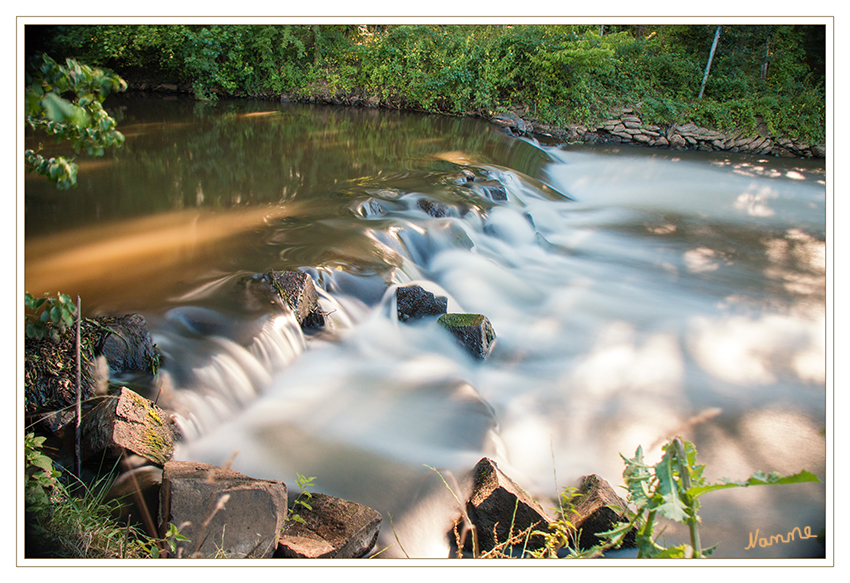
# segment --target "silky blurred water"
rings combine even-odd
[[[177,411],[186,437],[176,457],[231,466],[249,476],[283,480],[295,491],[295,473],[316,477],[314,489],[368,505],[385,516],[379,546],[384,557],[448,558],[448,530],[458,507],[434,467],[466,493],[470,469],[487,455],[520,485],[551,509],[559,489],[592,472],[621,485],[622,459],[642,444],[649,462],[659,459],[663,439],[679,434],[695,443],[709,479],[744,479],[757,470],[794,473],[806,468],[826,480],[826,277],[825,174],[821,162],[631,148],[545,145],[508,136],[482,121],[392,112],[240,102],[210,106],[127,98],[112,105],[128,141],[123,149],[81,166],[79,190],[60,194],[35,178],[26,183],[26,284],[29,292],[80,293],[87,314],[142,312],[164,357],[161,400]],[[703,497],[701,538],[720,558],[811,557],[825,552],[814,539],[748,550],[750,533],[781,534],[807,526],[815,533],[827,523],[824,483],[718,492]],[[473,361],[434,321],[399,323],[394,315],[394,288],[414,282],[448,299],[450,312],[484,313],[498,334],[495,349],[486,362]],[[315,279],[329,323],[323,332],[304,335],[292,319],[241,293],[240,278],[272,269],[303,269]],[[502,185],[508,200],[491,200],[481,184]],[[463,183],[464,168],[485,182]],[[667,542],[680,540],[684,533],[671,527]]]

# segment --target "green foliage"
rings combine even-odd
[[[46,438],[28,432],[25,436],[25,503],[28,511],[39,512],[45,511],[51,503],[59,497],[62,489],[58,479],[61,473],[53,467],[53,460],[42,452],[42,447]]]
[[[59,342],[60,335],[65,333],[66,329],[74,325],[76,314],[76,306],[70,297],[61,293],[55,298],[47,297],[36,298],[29,293],[25,291],[25,308],[31,312],[25,315],[25,330],[27,338],[40,339],[48,337],[55,342]]]
[[[118,506],[118,501],[107,502],[104,497],[110,486],[110,476],[101,480],[92,487],[87,487],[71,475],[65,476],[65,481],[77,481],[73,489],[62,482],[63,474],[54,467],[53,460],[41,451],[46,439],[29,432],[25,437],[25,506],[28,554],[38,556],[73,558],[146,558],[150,556],[148,549],[152,544],[151,540],[134,528],[121,526],[113,520],[112,513]]]
[[[306,521],[297,513],[298,509],[302,508],[309,511],[313,509],[307,500],[312,498],[312,494],[308,489],[313,486],[313,481],[317,478],[313,477],[308,478],[296,472],[297,479],[296,482],[300,490],[299,495],[290,507],[290,513],[287,520],[303,523]]]
[[[191,542],[189,538],[179,532],[179,528],[172,523],[168,523],[168,528],[163,538],[159,539],[150,538],[139,543],[141,547],[152,559],[165,558],[169,556],[175,556],[177,553],[178,542]]]
[[[580,558],[590,556],[596,556],[597,552],[595,548],[589,553],[579,552],[577,543],[579,535],[572,521],[578,514],[575,505],[576,500],[580,495],[579,489],[572,487],[563,488],[559,497],[559,506],[554,520],[548,525],[548,529],[544,531],[539,531],[532,533],[544,537],[544,545],[540,550],[528,552],[529,556],[536,558],[557,558],[559,549],[569,549],[571,558]]]
[[[202,25],[58,26],[51,48],[97,64],[191,85],[198,99],[214,99],[219,95],[248,96],[288,94],[295,97],[328,99],[356,93],[377,97],[383,106],[458,114],[525,108],[529,115],[545,123],[591,123],[603,120],[613,106],[641,104],[645,123],[702,123],[722,129],[753,129],[759,117],[771,131],[799,139],[822,141],[825,136],[825,35],[822,26],[757,25],[724,26],[702,101],[696,99],[716,25],[615,26],[569,25],[417,25],[357,26],[343,25]]]
[[[700,520],[698,513],[700,506],[699,498],[706,493],[722,489],[763,485],[793,484],[819,481],[817,477],[804,470],[791,476],[782,476],[775,472],[768,474],[757,472],[746,480],[736,481],[725,479],[713,484],[707,482],[703,474],[705,466],[697,463],[697,452],[692,443],[677,438],[668,442],[663,448],[664,456],[655,466],[647,465],[644,459],[642,448],[638,447],[634,457],[630,459],[623,457],[625,468],[623,474],[629,501],[636,509],[629,512],[629,520],[611,531],[600,535],[609,539],[604,548],[619,547],[630,532],[635,532],[635,538],[639,551],[638,557],[655,558],[700,558],[710,555],[714,548],[702,548],[698,528]],[[658,543],[658,521],[661,518],[688,525],[690,535],[690,543],[667,548]]]
[[[25,105],[26,109],[26,125],[30,130],[48,135],[57,143],[68,141],[77,153],[83,151],[92,156],[102,156],[105,148],[113,146],[120,147],[124,141],[124,136],[115,129],[117,123],[103,110],[102,103],[111,92],[126,90],[126,84],[120,77],[79,63],[69,58],[62,66],[45,54],[32,59],[26,71]],[[26,149],[25,162],[28,169],[45,176],[62,190],[76,186],[76,166],[64,157],[46,157],[34,149]]]

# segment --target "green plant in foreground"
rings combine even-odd
[[[66,329],[73,326],[76,316],[76,307],[71,298],[64,294],[58,294],[56,298],[46,297],[36,298],[26,291],[25,296],[25,307],[33,313],[25,316],[25,330],[27,338],[41,339],[48,335],[54,342],[59,342],[59,335],[64,333]]]
[[[116,123],[102,107],[102,103],[111,92],[127,90],[126,82],[116,75],[67,59],[63,66],[44,54],[32,59],[26,71],[25,105],[26,109],[26,126],[30,129],[47,135],[57,143],[68,141],[76,152],[84,151],[91,156],[102,156],[106,147],[120,147],[124,142],[124,136],[116,130]],[[46,157],[39,153],[40,147],[36,150],[30,149],[25,150],[26,168],[47,177],[61,189],[67,189],[76,185],[77,167],[74,162],[63,157]]]
[[[167,556],[169,552],[172,556],[176,556],[178,550],[177,545],[178,541],[191,542],[189,538],[179,532],[179,528],[172,523],[169,523],[167,531],[162,539],[150,539],[140,544],[144,551],[153,558],[159,558]]]
[[[311,477],[307,478],[299,473],[296,473],[297,480],[296,481],[300,491],[299,495],[291,505],[290,512],[288,519],[302,524],[306,522],[296,511],[299,507],[308,510],[312,510],[312,506],[305,500],[312,498],[312,494],[308,489],[313,486],[313,482],[317,477]]]
[[[30,432],[24,436],[26,477],[25,496],[27,511],[41,511],[46,509],[61,489],[61,484],[57,481],[61,473],[53,467],[53,462],[51,458],[42,453],[41,449],[46,438],[38,436]]]
[[[637,509],[633,512],[629,511],[629,520],[611,531],[599,535],[609,539],[604,548],[619,548],[630,531],[634,531],[640,558],[701,558],[709,555],[716,547],[702,548],[698,527],[700,520],[698,513],[701,496],[709,492],[723,489],[764,485],[792,484],[819,481],[815,475],[805,470],[791,476],[783,476],[775,472],[768,474],[757,472],[746,480],[736,481],[725,479],[713,484],[707,483],[703,473],[705,466],[697,464],[697,452],[693,444],[678,437],[663,446],[664,456],[656,465],[650,466],[644,461],[642,447],[638,447],[632,460],[622,456],[626,466],[623,473],[629,501]],[[688,525],[691,543],[667,548],[659,544],[657,532],[659,517]]]
[[[557,558],[561,549],[566,549],[565,558],[591,558],[601,556],[607,551],[620,548],[633,533],[638,549],[638,558],[700,558],[710,555],[715,548],[702,548],[698,529],[700,497],[711,491],[761,485],[775,485],[820,482],[815,475],[805,470],[791,476],[783,476],[775,472],[768,474],[757,472],[746,480],[737,481],[722,479],[716,483],[707,483],[703,475],[705,466],[697,463],[697,452],[693,444],[678,437],[666,443],[662,449],[664,454],[660,462],[651,467],[644,462],[642,447],[638,446],[634,459],[629,459],[621,455],[626,465],[623,474],[629,502],[636,510],[613,508],[619,512],[626,510],[628,519],[607,532],[594,534],[604,541],[588,549],[577,548],[580,534],[573,525],[573,519],[577,517],[576,502],[581,495],[577,488],[564,488],[561,493],[556,519],[543,530],[515,532],[512,521],[508,541],[498,541],[494,548],[479,555],[476,544],[473,553],[474,558],[509,558],[517,556],[532,558]],[[689,526],[690,543],[667,548],[658,543],[658,521],[662,517]],[[457,501],[469,529],[475,534],[475,528],[466,516],[463,506],[445,479],[436,469],[426,466],[438,474]],[[543,537],[543,545],[535,550],[527,547],[531,536]],[[456,531],[459,550],[463,545],[463,536]]]
[[[542,536],[544,540],[543,548],[527,553],[534,558],[557,558],[559,549],[569,549],[568,558],[581,558],[597,556],[601,553],[597,547],[584,551],[578,550],[578,542],[580,535],[573,523],[573,519],[579,516],[575,503],[581,496],[579,489],[574,487],[564,487],[561,492],[555,519],[550,523],[545,531],[536,531],[532,534]]]
[[[104,478],[89,488],[77,480],[73,488],[60,482],[61,472],[54,467],[53,461],[41,451],[45,438],[29,433],[25,436],[25,485],[27,548],[27,556],[77,558],[147,558],[153,542],[135,528],[118,524],[112,517],[112,512],[119,505],[118,501],[107,502],[105,497],[109,484],[109,478]],[[68,479],[77,479],[68,474]]]

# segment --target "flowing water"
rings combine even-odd
[[[543,145],[510,136],[480,121],[394,112],[243,102],[205,106],[183,101],[127,97],[109,104],[128,140],[122,149],[80,164],[79,188],[64,194],[32,176],[26,179],[26,290],[82,295],[85,315],[142,313],[164,358],[160,400],[176,410],[186,439],[177,449],[177,458],[231,466],[252,477],[283,480],[296,492],[296,473],[316,477],[314,489],[368,505],[385,516],[379,545],[387,557],[448,558],[447,532],[457,506],[441,475],[462,495],[469,490],[468,473],[486,455],[549,509],[558,490],[591,472],[622,485],[622,454],[631,457],[640,444],[653,464],[666,437],[679,434],[695,443],[709,480],[746,478],[757,470],[826,475],[826,178],[822,162],[630,148]],[[811,557],[825,552],[814,539],[749,548],[752,535],[767,536],[827,524],[824,483],[716,492],[702,499],[702,540],[724,558]],[[448,311],[485,314],[499,338],[488,361],[473,361],[434,321],[400,324],[394,314],[393,289],[413,282],[448,298]],[[269,270],[301,269],[314,276],[329,323],[323,332],[304,335],[293,320],[240,293],[240,278]],[[506,201],[481,187],[498,183],[505,189]],[[683,531],[671,527],[667,542],[682,540]],[[463,183],[463,169],[473,172],[480,182]]]

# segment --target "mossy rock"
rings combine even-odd
[[[496,338],[495,332],[489,320],[486,316],[479,314],[451,313],[442,316],[436,321],[452,333],[458,343],[462,346],[476,359],[483,360],[487,358],[492,351]]]
[[[318,304],[318,295],[315,285],[311,276],[304,272],[298,271],[271,271],[242,279],[242,282],[250,293],[257,293],[271,301],[279,300],[291,309],[300,326],[304,330],[323,327],[325,323],[324,316]]]

